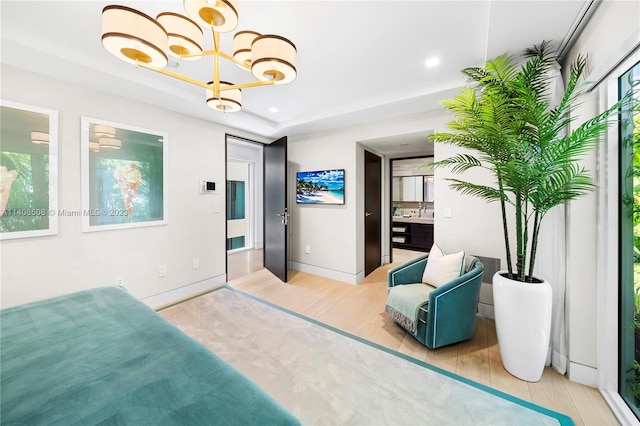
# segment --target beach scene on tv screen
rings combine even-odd
[[[297,186],[296,203],[323,204],[344,204],[344,170],[329,170],[305,172],[297,172]]]

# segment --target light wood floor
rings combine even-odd
[[[420,253],[394,250],[394,263],[380,267],[358,285],[352,285],[296,271],[289,271],[289,281],[286,285],[265,269],[259,269],[254,260],[253,266],[258,272],[243,274],[248,269],[238,266],[240,272],[232,272],[236,278],[229,281],[230,286],[251,294],[270,302],[381,345],[520,398],[565,414],[571,417],[576,425],[618,425],[616,419],[597,390],[571,381],[549,368],[545,369],[542,379],[536,383],[524,382],[512,376],[503,368],[498,348],[494,320],[478,317],[474,337],[466,342],[433,350],[427,349],[394,323],[384,311],[387,294],[387,271],[392,267]],[[244,254],[247,259],[258,254],[262,260],[262,252],[248,252]]]
[[[263,250],[246,250],[227,255],[227,281],[231,281],[235,279],[263,269]]]

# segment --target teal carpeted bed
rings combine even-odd
[[[0,311],[0,363],[0,423],[5,426],[17,424],[79,424],[158,425],[169,424],[280,425],[301,424],[298,420],[256,385],[224,361],[176,328],[122,289],[115,287],[103,287]]]

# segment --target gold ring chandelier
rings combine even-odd
[[[295,45],[286,38],[275,35],[264,35],[251,31],[240,31],[234,35],[232,56],[220,50],[220,33],[233,31],[238,24],[237,0],[183,0],[184,9],[191,18],[172,12],[162,12],[154,19],[139,11],[125,6],[111,5],[104,8],[102,14],[102,43],[107,51],[122,60],[190,83],[206,89],[206,102],[209,107],[224,112],[234,112],[242,109],[241,88],[289,83],[296,78],[297,51]],[[213,79],[207,83],[164,69],[168,63],[168,55],[187,61],[197,60],[207,55],[213,55]],[[258,81],[236,84],[220,80],[220,58],[234,62],[241,68],[251,72]],[[203,32],[201,26],[213,32],[213,50],[203,50]]]

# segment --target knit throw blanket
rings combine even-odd
[[[422,283],[415,284],[401,285],[392,288],[389,293],[387,303],[385,307],[385,312],[391,316],[395,321],[412,334],[416,334],[420,308],[429,298],[429,294],[436,288]]]

